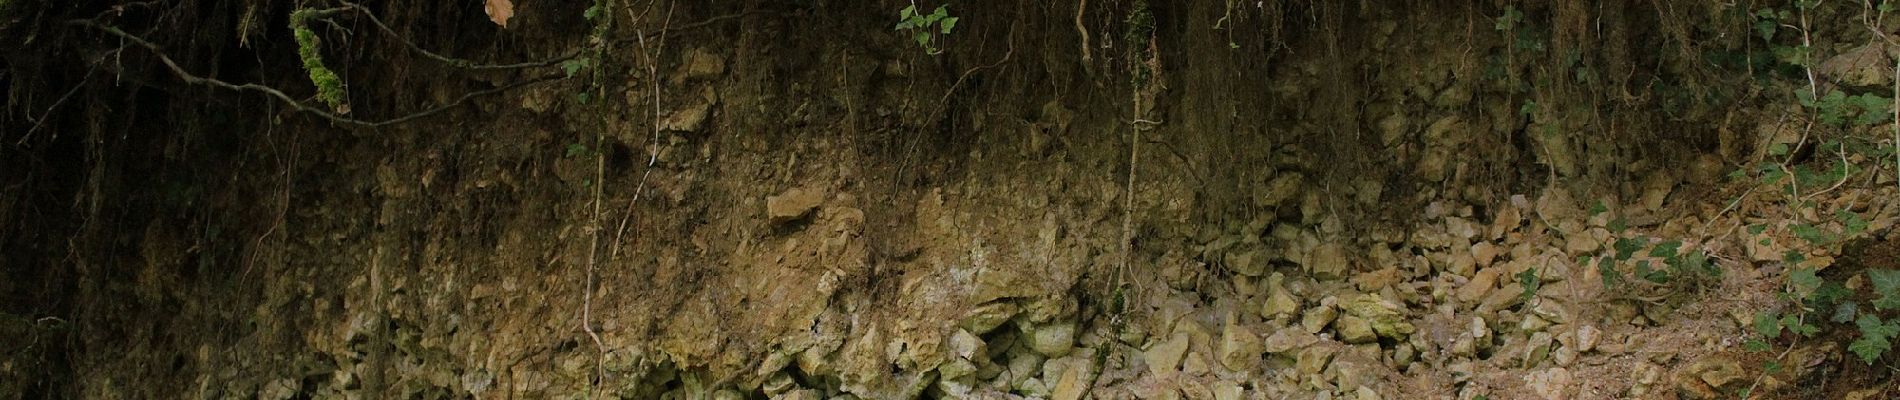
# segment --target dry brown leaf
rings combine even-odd
[[[486,0],[484,7],[485,11],[492,21],[501,27],[506,28],[508,20],[514,15],[514,6],[510,0]]]

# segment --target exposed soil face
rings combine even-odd
[[[834,2],[517,4],[505,30],[475,4],[323,5],[337,10],[307,27],[324,41],[318,52],[347,85],[344,104],[321,103],[283,5],[188,1],[112,6],[0,2],[7,111],[0,124],[0,379],[0,398],[934,398],[1731,398],[1888,398],[1893,354],[1865,363],[1845,348],[1863,334],[1840,322],[1813,338],[1755,332],[1757,313],[1796,313],[1790,277],[1810,273],[1873,297],[1854,277],[1895,266],[1892,226],[1899,211],[1890,109],[1804,106],[1795,93],[1889,94],[1894,67],[1884,40],[1900,26],[1858,5],[1727,4],[1382,4],[1076,2],[954,2],[955,31],[933,36],[934,56],[890,21],[907,3],[847,4]],[[285,99],[197,79],[274,87]],[[1781,61],[1794,42],[1812,53],[1806,64]]]

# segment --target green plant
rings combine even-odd
[[[1652,298],[1657,293],[1638,293],[1636,285],[1665,294],[1676,293],[1683,289],[1698,289],[1722,275],[1722,271],[1711,261],[1707,252],[1699,249],[1685,249],[1682,240],[1663,240],[1645,235],[1629,233],[1628,221],[1619,217],[1608,221],[1606,227],[1618,237],[1611,245],[1607,253],[1593,259],[1587,255],[1580,259],[1580,264],[1587,266],[1593,262],[1606,287],[1623,290],[1638,298]],[[1590,212],[1594,217],[1610,211],[1600,202],[1592,206]],[[1637,259],[1637,255],[1646,255],[1645,259]]]
[[[347,110],[345,89],[340,77],[325,65],[320,52],[321,38],[307,26],[311,20],[336,13],[337,9],[299,9],[291,14],[289,25],[298,44],[298,49],[303,68],[318,91],[317,99],[342,113]]]
[[[916,5],[912,4],[900,11],[900,22],[896,25],[895,30],[902,31],[910,31],[913,39],[931,55],[941,54],[941,50],[934,45],[938,36],[951,34],[960,18],[948,15],[947,5],[941,5],[928,15],[919,13]]]
[[[1528,268],[1516,275],[1516,279],[1522,289],[1519,295],[1521,301],[1527,304],[1534,299],[1537,292],[1541,287],[1541,279],[1539,276],[1539,271],[1535,268]]]
[[[1153,42],[1155,31],[1155,19],[1146,0],[1136,0],[1125,18],[1126,29],[1123,33],[1123,43],[1127,43],[1128,48],[1131,53],[1128,59],[1131,64],[1131,83],[1136,88],[1146,87],[1156,72],[1148,63],[1154,59],[1150,46]]]
[[[1845,127],[1850,120],[1855,126],[1872,126],[1892,120],[1893,99],[1871,93],[1849,96],[1839,90],[1833,90],[1818,98],[1809,92],[1798,92],[1797,97],[1803,106],[1814,110],[1822,123],[1837,127]]]
[[[1524,15],[1522,12],[1511,5],[1507,5],[1504,10],[1501,16],[1497,17],[1494,24],[1494,29],[1498,31],[1507,31],[1515,28],[1518,23],[1522,22]]]

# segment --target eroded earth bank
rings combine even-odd
[[[0,398],[145,398],[1126,399],[1326,399],[1891,398],[1900,289],[1894,76],[1900,20],[1881,2],[1330,2],[958,1],[945,4],[884,1],[288,2],[186,0],[109,4],[0,0],[0,87],[7,95],[0,158]]]

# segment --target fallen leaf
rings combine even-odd
[[[508,20],[514,15],[514,6],[510,0],[486,0],[484,8],[491,21],[506,29]]]

